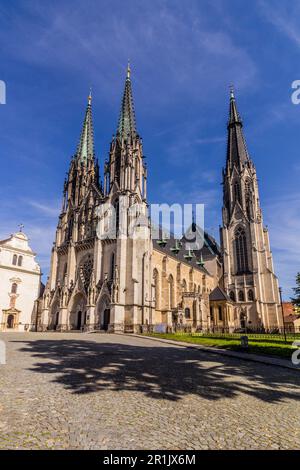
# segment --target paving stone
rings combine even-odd
[[[208,352],[195,350],[136,337],[109,334],[45,333],[1,333],[0,338],[7,343],[7,364],[0,367],[0,449],[232,449],[300,449],[300,374],[288,369],[240,360],[226,356],[215,356]]]

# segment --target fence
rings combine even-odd
[[[234,329],[227,327],[218,327],[212,326],[208,329],[202,329],[198,327],[196,331],[192,331],[191,325],[173,325],[172,332],[178,334],[191,334],[194,336],[218,337],[231,338],[240,338],[241,334],[249,336],[249,338],[266,339],[272,339],[284,340],[285,338],[290,339],[300,339],[300,327],[282,327],[274,326],[256,328],[242,328]]]

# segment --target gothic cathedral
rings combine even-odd
[[[143,144],[136,125],[130,71],[128,66],[117,131],[110,145],[109,159],[104,164],[104,175],[102,183],[94,146],[91,95],[89,97],[78,147],[71,161],[67,177],[64,183],[62,209],[59,218],[52,252],[50,274],[43,294],[39,319],[35,321],[41,330],[72,330],[121,332],[170,331],[176,327],[192,331],[227,329],[231,331],[242,328],[275,328],[281,326],[278,284],[274,271],[267,230],[263,225],[255,167],[247,152],[242,130],[242,122],[238,114],[234,96],[231,92],[226,168],[223,172],[224,195],[221,246],[205,231],[203,248],[196,250],[186,250],[184,238],[179,241],[172,238],[155,240],[152,236],[147,199],[147,170],[143,155]],[[190,230],[197,231],[194,222]]]

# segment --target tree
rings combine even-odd
[[[293,288],[294,293],[295,297],[290,299],[296,308],[300,308],[300,273],[299,271],[296,277],[296,287]]]

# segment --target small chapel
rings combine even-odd
[[[8,238],[0,241],[0,280],[1,284],[0,295],[0,331],[29,331],[35,328],[34,322],[37,312],[37,306],[36,299],[41,295],[41,270],[39,265],[35,259],[36,254],[31,249],[28,238],[24,232],[21,224],[20,231],[13,234]]]

